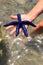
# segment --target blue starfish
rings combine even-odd
[[[26,37],[28,37],[28,33],[26,28],[25,25],[30,25],[34,27],[36,27],[36,25],[31,22],[27,20],[22,21],[21,19],[21,15],[19,14],[17,14],[18,19],[18,23],[17,21],[13,21],[4,25],[4,27],[6,27],[12,25],[17,25],[16,30],[16,36],[18,36],[19,32],[19,30],[21,27]]]

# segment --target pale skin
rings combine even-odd
[[[41,12],[43,12],[43,0],[39,0],[38,3],[34,7],[29,13],[21,15],[22,20],[29,20],[29,21],[32,21],[35,20],[37,16],[38,16]],[[40,34],[43,33],[43,20],[39,22],[35,28],[33,28],[33,30],[30,32],[30,36],[32,36],[33,37],[34,35],[32,36],[32,34],[35,34],[36,33],[36,34]],[[11,26],[6,27],[5,29],[7,30],[9,30],[9,29],[14,28],[10,33],[10,35],[14,35],[15,36],[15,34],[14,34],[16,32],[16,26],[11,25]],[[12,19],[17,20],[17,16],[13,16],[13,15],[10,16],[10,18],[12,18]],[[23,31],[20,29],[20,33],[22,31],[22,34],[24,35]],[[27,29],[28,26],[27,25],[25,25]],[[41,33],[40,31],[42,31]],[[37,33],[36,32],[37,32]],[[40,33],[39,32],[40,32]]]

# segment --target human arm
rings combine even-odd
[[[43,20],[39,22],[36,27],[31,30],[30,35],[32,38],[38,35],[43,33]]]

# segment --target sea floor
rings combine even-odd
[[[18,13],[25,14],[23,13],[28,13],[36,4],[38,0],[21,0],[23,1],[19,0],[0,0],[0,21],[4,22],[3,23],[1,26],[0,24],[0,65],[43,65],[43,34],[40,35],[36,37],[30,41],[26,40],[28,39],[21,35],[23,34],[21,34],[17,37],[15,38],[11,36],[9,36],[9,31],[5,31],[4,27],[3,26],[4,23],[11,21],[12,19],[11,20],[9,16],[12,15],[16,15]],[[43,19],[43,13],[41,14],[37,17],[35,21],[32,21],[36,24],[40,22],[39,21]],[[32,28],[32,27],[29,26],[28,30],[29,34],[30,32]],[[5,40],[6,38],[7,36],[7,40]]]

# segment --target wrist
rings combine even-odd
[[[29,18],[27,18],[31,21],[32,21],[42,12],[43,8],[43,2],[41,2],[39,1],[35,6],[27,15]]]
[[[35,15],[30,14],[32,15],[27,14],[26,16],[27,20],[32,21],[35,19]]]

